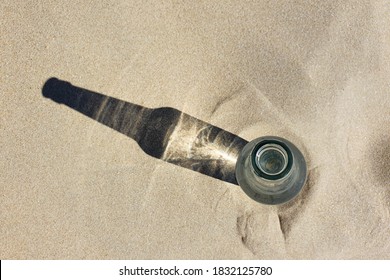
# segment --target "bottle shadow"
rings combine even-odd
[[[92,119],[113,129],[135,140],[144,152],[153,157],[200,173],[223,181],[238,185],[235,175],[235,166],[239,153],[248,142],[236,135],[170,107],[163,107],[154,109],[145,107],[128,102],[75,86],[68,82],[54,78],[50,78],[45,83],[42,89],[43,96],[77,111]]]

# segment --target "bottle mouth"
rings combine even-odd
[[[281,173],[286,169],[288,162],[288,156],[286,150],[281,146],[277,144],[267,144],[260,147],[257,151],[255,157],[255,163],[260,170],[264,173],[271,176],[279,175]]]
[[[293,163],[293,157],[290,149],[283,142],[275,140],[271,140],[267,141],[263,141],[256,145],[252,153],[252,165],[257,176],[261,177],[268,180],[278,180],[283,178],[288,175]]]

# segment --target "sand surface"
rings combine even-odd
[[[0,6],[0,151],[0,259],[243,259],[390,259],[390,4],[388,0],[368,1],[112,1],[18,1],[2,0]],[[74,84],[137,104],[152,108],[169,106],[249,140],[266,135],[276,135],[289,139],[302,150],[308,160],[309,176],[307,186],[297,199],[283,206],[267,206],[254,202],[236,186],[150,157],[141,150],[135,141],[42,96],[42,84],[53,75]]]

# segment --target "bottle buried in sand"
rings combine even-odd
[[[152,109],[121,100],[75,86],[67,82],[54,78],[47,80],[42,90],[43,96],[73,109],[135,140],[144,152],[151,156],[223,181],[235,184],[239,184],[250,197],[259,202],[269,204],[278,204],[288,201],[298,193],[304,184],[306,175],[306,166],[302,155],[296,147],[286,140],[274,137],[259,138],[249,143],[245,140],[236,135],[184,113],[176,109],[167,107]]]
[[[236,165],[236,177],[239,184],[245,193],[254,200],[261,203],[274,205],[284,203],[295,197],[300,191],[305,184],[307,173],[307,169],[305,160],[302,154],[297,147],[287,140],[279,137],[271,136],[266,136],[255,139],[246,145],[240,153]]]

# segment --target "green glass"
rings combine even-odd
[[[274,205],[284,203],[295,197],[300,191],[304,185],[306,180],[307,172],[306,162],[302,154],[297,147],[287,140],[276,136],[267,136],[258,138],[250,142],[244,147],[239,156],[237,161],[235,170],[237,182],[246,194],[257,202]]]

